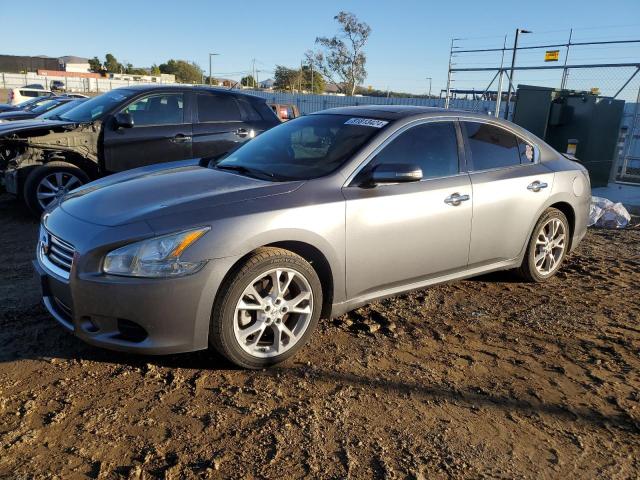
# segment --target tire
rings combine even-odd
[[[516,270],[519,276],[529,282],[541,283],[546,281],[553,277],[560,268],[569,248],[570,234],[569,224],[566,217],[560,210],[553,208],[548,208],[543,213],[536,224],[529,240],[523,261],[520,267]],[[539,240],[548,236],[542,231],[545,227],[547,232],[552,233],[547,227],[560,224],[564,236],[561,251],[559,246],[551,248],[557,240],[557,239],[544,245],[539,245]],[[546,248],[550,248],[549,253],[544,253],[544,259],[540,266],[540,261]],[[549,267],[549,271],[545,273],[545,267]],[[550,254],[554,259],[552,264]],[[538,260],[539,266],[536,265],[536,260]]]
[[[72,164],[60,161],[53,161],[33,169],[26,178],[23,191],[25,202],[31,211],[36,215],[41,215],[45,208],[55,201],[56,197],[61,195],[88,182],[89,178],[83,170]],[[52,178],[61,178],[60,185],[61,189],[56,192],[44,184],[45,181]],[[52,195],[45,198],[38,198],[39,193],[41,195]],[[55,187],[55,180],[49,184]],[[75,177],[75,181],[71,180]]]
[[[212,347],[233,363],[243,368],[258,369],[279,363],[292,356],[306,343],[316,327],[322,310],[323,293],[320,281],[314,268],[300,256],[290,251],[278,248],[267,247],[256,250],[240,265],[229,273],[221,287],[214,304],[209,331],[209,342]],[[279,283],[284,289],[282,295],[276,295],[275,279],[280,271]],[[252,288],[261,299],[246,291]],[[305,300],[307,289],[310,293],[309,299]],[[250,335],[249,331],[257,331]]]

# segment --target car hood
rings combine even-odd
[[[0,136],[19,132],[23,132],[30,129],[55,128],[78,125],[73,122],[42,119],[32,118],[34,119],[8,121],[0,123]]]
[[[137,222],[168,215],[177,215],[198,209],[213,209],[223,205],[292,192],[305,182],[272,182],[255,179],[229,172],[199,166],[198,160],[192,160],[140,168],[117,174],[88,184],[68,194],[58,206],[67,213],[86,222],[107,226],[114,226]]]

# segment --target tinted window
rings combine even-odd
[[[21,90],[20,93],[23,97],[36,97],[40,96],[42,92],[39,92],[31,90]]]
[[[242,98],[238,98],[238,104],[240,108],[243,120],[248,121],[258,121],[263,120],[259,114],[256,110],[251,104],[250,102]]]
[[[134,102],[126,107],[123,112],[128,113],[133,117],[134,123],[134,127],[140,126],[157,125],[171,125],[183,123],[184,119],[183,94],[154,94],[142,98]]]
[[[370,168],[380,164],[410,164],[419,166],[422,170],[424,178],[432,178],[443,177],[457,174],[459,170],[458,165],[458,150],[455,126],[453,122],[436,122],[416,126],[409,129],[397,137],[378,154],[373,161]]]
[[[197,94],[198,116],[200,122],[229,121],[241,121],[240,111],[237,103],[233,97],[224,95],[209,95]]]
[[[374,136],[380,132],[381,128],[357,124],[349,123],[349,116],[321,114],[301,117],[275,127],[258,136],[230,154],[217,164],[218,168],[245,168],[251,176],[252,173],[276,180],[297,179],[310,179],[325,175],[337,169]]]
[[[475,171],[511,166],[520,164],[520,156],[518,143],[515,135],[503,129],[488,124],[472,122],[464,122],[469,147],[471,151],[471,157],[473,168]]]

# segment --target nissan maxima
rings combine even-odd
[[[42,217],[35,267],[40,275],[45,307],[62,326],[90,344],[122,351],[163,354],[213,348],[241,367],[260,368],[288,359],[308,341],[320,318],[331,318],[379,298],[492,271],[513,269],[530,282],[549,281],[585,235],[590,201],[590,181],[585,168],[512,123],[468,112],[402,106],[371,106],[331,109],[283,123],[222,157],[142,167],[86,184],[57,201]]]

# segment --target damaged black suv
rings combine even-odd
[[[34,213],[39,214],[68,191],[99,177],[132,168],[163,162],[220,156],[263,131],[279,124],[279,120],[263,99],[229,90],[201,87],[177,86],[146,86],[117,89],[93,98],[51,120],[0,123],[0,170],[3,174],[6,190],[22,198]]]

